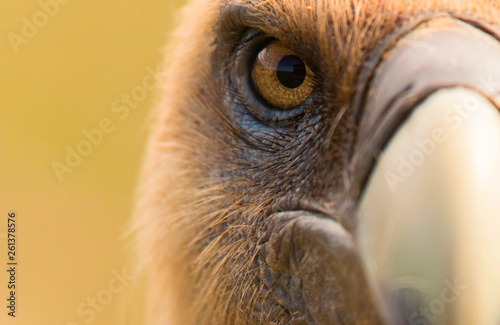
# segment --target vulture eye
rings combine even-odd
[[[275,40],[268,43],[259,51],[254,61],[251,72],[251,81],[259,97],[269,104],[279,109],[286,110],[295,108],[305,103],[312,94],[314,83],[313,73],[307,66],[303,60],[291,50],[281,45],[281,42]]]

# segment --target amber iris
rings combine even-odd
[[[258,54],[255,60],[252,70],[252,79],[255,89],[263,100],[267,103],[277,108],[286,110],[294,108],[304,104],[311,95],[313,88],[313,75],[311,71],[303,60],[291,50],[281,45],[279,41],[272,41],[263,48]]]

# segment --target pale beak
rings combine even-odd
[[[381,309],[389,324],[423,324],[500,325],[500,114],[497,107],[485,98],[470,90],[456,88],[439,91],[419,106],[391,140],[378,162],[361,202],[358,235],[362,258]]]
[[[374,75],[365,103],[360,135],[358,139],[359,153],[354,160],[355,169],[367,175],[360,192],[356,238],[366,276],[381,315],[387,325],[500,325],[500,134],[499,85],[495,84],[489,89],[481,86],[481,80],[500,78],[500,42],[489,35],[462,22],[451,19],[441,19],[404,38]],[[371,166],[366,157],[376,160]]]

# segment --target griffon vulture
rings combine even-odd
[[[184,10],[184,19],[169,50],[162,103],[157,110],[142,175],[135,221],[142,268],[149,274],[152,324],[169,325],[235,324],[400,325],[409,324],[500,325],[500,28],[500,2],[496,0],[195,0]]]

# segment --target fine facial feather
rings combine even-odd
[[[500,15],[500,3],[495,0],[462,1],[440,0],[300,0],[242,1],[196,0],[183,11],[184,21],[175,34],[168,53],[163,102],[155,111],[156,119],[148,146],[137,208],[135,229],[143,267],[151,282],[149,303],[152,307],[151,314],[157,324],[283,324],[304,322],[308,317],[290,311],[264,283],[255,261],[259,245],[266,241],[267,215],[278,211],[305,208],[324,211],[344,224],[352,216],[340,207],[347,196],[350,175],[347,167],[356,127],[352,110],[353,97],[361,71],[367,60],[385,37],[404,24],[421,16],[439,12],[478,17],[494,24]],[[234,52],[247,28],[255,28],[281,41],[305,58],[319,75],[322,90],[318,108],[322,118],[310,118],[290,133],[280,132],[277,128],[245,129],[236,123],[230,102],[244,102],[236,91],[228,86],[235,59]],[[229,6],[240,6],[242,14],[230,12]],[[350,323],[340,318],[339,323]]]

